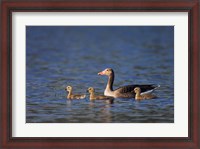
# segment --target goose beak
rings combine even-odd
[[[97,74],[99,75],[105,75],[104,71],[102,71]]]

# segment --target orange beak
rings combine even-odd
[[[105,71],[102,71],[97,74],[99,75],[105,75]]]

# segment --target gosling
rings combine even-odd
[[[89,91],[90,96],[89,97],[90,101],[98,100],[102,100],[107,102],[111,104],[113,103],[114,99],[113,97],[101,95],[95,95],[95,89],[93,87],[89,87],[87,91],[88,93]]]
[[[68,86],[64,89],[67,91],[68,91],[67,99],[83,99],[87,96],[86,95],[82,94],[73,94],[72,91],[72,87],[70,86]]]
[[[158,97],[154,95],[149,93],[141,94],[141,89],[138,87],[137,87],[135,88],[134,89],[135,94],[136,92],[135,96],[135,100],[139,100],[148,99],[153,99]]]

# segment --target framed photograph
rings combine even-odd
[[[167,148],[200,149],[199,95],[199,0],[155,1],[90,1],[86,0],[68,1],[52,1],[48,0],[36,1],[32,0],[26,1],[1,1],[1,38],[1,108],[0,131],[1,135],[0,148],[7,148],[141,148]]]

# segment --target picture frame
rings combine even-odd
[[[88,0],[66,1],[53,1],[47,0],[37,1],[33,0],[25,1],[18,0],[16,1],[5,1],[1,2],[1,38],[2,36],[1,48],[1,103],[0,136],[0,144],[1,148],[164,148],[180,148],[185,149],[187,148],[196,149],[200,148],[200,124],[199,115],[200,111],[199,96],[199,33],[199,1],[195,0],[188,1],[186,0],[164,1],[163,0],[149,1],[144,0],[142,1],[124,1],[120,0],[115,2],[113,1],[97,1],[99,0],[92,1]],[[189,111],[188,116],[188,137],[154,137],[150,138],[142,137],[85,137],[87,138],[79,137],[25,137],[12,137],[12,79],[14,74],[12,74],[12,12],[188,12],[189,19],[188,20],[189,31],[188,44],[189,55],[188,58],[189,63],[188,70],[189,89],[188,106]]]

